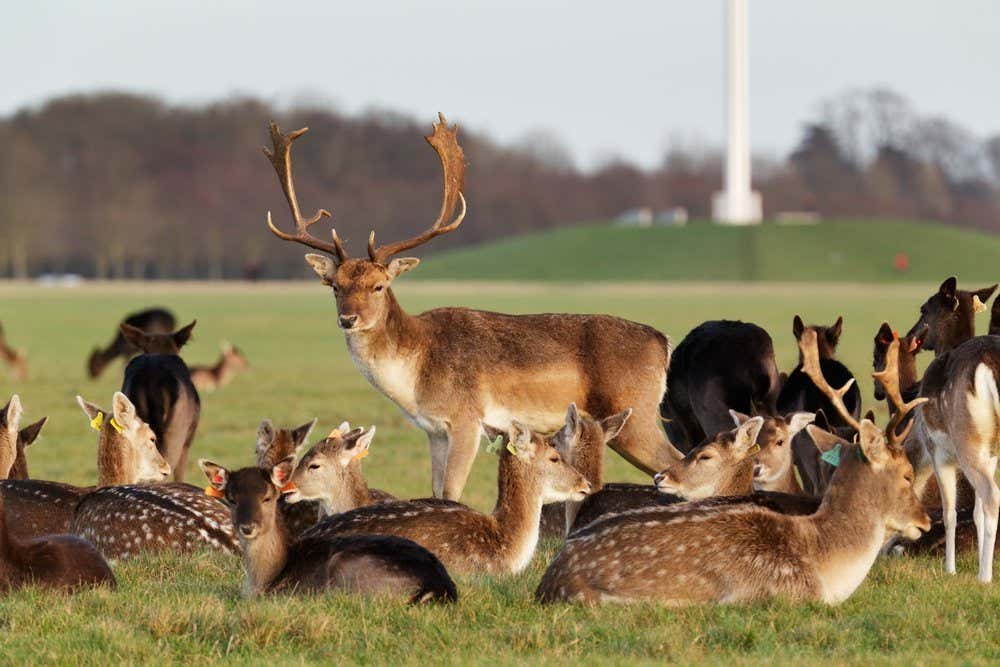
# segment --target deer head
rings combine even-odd
[[[368,428],[359,427],[352,430],[345,421],[325,438],[317,443],[301,458],[292,475],[290,489],[284,494],[287,501],[293,504],[302,500],[321,500],[326,514],[332,514],[354,508],[353,493],[357,484],[364,484],[361,474],[361,460],[367,456],[376,430],[374,425]]]
[[[4,407],[0,409],[0,479],[29,479],[25,449],[35,441],[47,421],[47,416],[23,428],[19,428],[22,415],[22,409],[19,396],[15,394]]]
[[[533,432],[517,420],[513,420],[507,431],[500,431],[484,424],[483,428],[487,438],[500,443],[500,454],[499,477],[506,480],[508,491],[527,487],[540,489],[543,504],[567,501],[582,501],[591,491],[591,484],[579,471],[565,461],[554,445],[541,435]]]
[[[799,412],[784,416],[766,417],[757,438],[758,452],[754,457],[753,482],[755,488],[767,491],[780,480],[794,474],[792,470],[794,462],[792,440],[799,432],[814,421],[816,414],[807,412]],[[733,410],[729,411],[737,426],[744,424],[751,417]]]
[[[721,494],[741,495],[750,491],[754,457],[760,449],[756,443],[764,422],[763,417],[755,417],[748,420],[732,431],[725,431],[687,453],[683,459],[654,476],[654,483],[661,492],[680,496],[688,500],[699,500]]]
[[[238,371],[246,369],[249,365],[249,361],[241,349],[226,340],[221,346],[222,358],[224,362],[230,369]]]
[[[98,459],[99,485],[104,486],[142,482],[158,482],[168,478],[172,469],[158,450],[156,437],[152,430],[137,414],[133,403],[122,392],[115,392],[112,403],[113,409],[110,417],[107,411],[79,396],[75,398],[94,429],[99,431]]]
[[[317,422],[316,418],[293,429],[275,428],[269,419],[264,419],[259,426],[255,454],[258,467],[266,469],[270,469],[282,460],[290,456],[294,456],[306,440]]]
[[[384,320],[392,299],[390,285],[395,278],[416,266],[419,259],[395,256],[458,228],[467,212],[463,192],[466,165],[464,154],[457,141],[457,125],[449,128],[443,115],[439,114],[439,122],[434,124],[433,134],[425,138],[438,154],[443,169],[444,191],[440,213],[437,219],[426,231],[412,238],[376,247],[374,230],[368,238],[368,259],[351,259],[335,229],[330,242],[323,241],[311,235],[307,229],[331,213],[321,208],[308,220],[302,216],[294,189],[290,152],[291,144],[309,129],[305,128],[285,134],[272,122],[270,128],[273,147],[264,151],[277,174],[296,227],[295,233],[287,233],[276,228],[268,212],[268,225],[273,234],[284,240],[297,242],[326,254],[307,254],[305,258],[324,284],[332,287],[337,305],[340,326],[348,333],[368,330],[377,326]],[[459,203],[462,210],[448,222]]]
[[[943,352],[975,335],[974,316],[986,310],[985,304],[997,288],[996,284],[992,286],[973,291],[957,290],[957,278],[953,276],[945,280],[939,287],[938,291],[928,299],[920,308],[920,316],[908,333],[907,337],[919,334],[926,327],[923,348],[938,353]]]
[[[799,315],[795,315],[793,319],[793,334],[798,342],[806,330],[813,330],[817,335],[820,358],[829,359],[834,358],[836,349],[842,333],[843,317],[839,317],[832,326],[812,325],[806,326]]]
[[[918,381],[916,359],[917,354],[922,350],[928,331],[928,325],[923,325],[917,332],[910,334],[899,339],[899,382],[901,391],[911,390]],[[874,371],[883,371],[886,366],[886,356],[892,342],[898,338],[898,334],[892,330],[888,323],[883,322],[874,339],[873,366]],[[878,401],[885,400],[886,396],[885,390],[881,382],[876,379],[874,383],[874,398]]]
[[[196,324],[196,320],[171,334],[148,333],[124,322],[120,324],[120,330],[127,341],[142,352],[148,354],[161,354],[174,355],[179,354],[180,349],[190,340],[193,329]]]
[[[604,447],[619,434],[632,414],[631,408],[603,419],[597,419],[580,413],[575,404],[570,404],[563,427],[549,438],[549,442],[554,446],[566,463],[580,471],[591,483],[595,490],[601,486]]]
[[[208,479],[210,495],[222,498],[230,504],[234,527],[240,540],[245,544],[272,533],[278,526],[278,500],[291,475],[294,461],[291,456],[270,468],[249,467],[231,472],[224,467],[205,459],[200,459],[198,464]]]

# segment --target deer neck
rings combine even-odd
[[[513,561],[513,570],[518,571],[528,564],[537,544],[542,508],[542,492],[540,480],[523,464],[515,463],[512,455],[503,453],[498,473],[498,499],[493,515],[496,521],[502,542],[501,550]]]
[[[348,465],[344,478],[340,484],[332,485],[330,493],[320,501],[324,513],[328,516],[345,512],[372,504],[372,499],[369,488],[366,483],[361,472],[360,463],[353,461]]]
[[[255,596],[267,591],[287,563],[289,538],[286,526],[279,512],[275,512],[271,523],[259,538],[249,541],[239,534],[246,576],[246,595]]]
[[[715,494],[717,496],[737,496],[746,495],[752,492],[753,488],[753,470],[754,466],[752,458],[748,458],[738,463],[735,471],[721,486]]]
[[[114,431],[110,425],[105,424],[102,428],[98,450],[98,487],[132,484],[136,482],[136,464],[130,443],[123,441],[125,436]]]
[[[7,476],[8,479],[15,480],[25,480],[29,479],[29,473],[26,458],[22,449],[19,445],[14,462]]]
[[[958,312],[954,313],[955,316],[950,323],[940,341],[937,341],[934,351],[936,357],[950,350],[975,336],[975,329],[974,314],[964,308],[960,308]]]
[[[767,491],[799,495],[803,493],[794,472],[794,466],[790,463],[786,469],[774,482],[767,485]]]
[[[584,425],[579,442],[569,462],[576,469],[590,482],[593,491],[599,490],[603,484],[604,450],[603,432],[598,428],[591,429]]]

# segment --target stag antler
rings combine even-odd
[[[908,421],[902,431],[897,434],[897,429],[904,421],[909,413],[917,407],[930,399],[923,397],[919,397],[907,403],[902,397],[899,385],[899,348],[900,344],[898,334],[894,333],[893,340],[886,351],[886,365],[882,371],[873,372],[873,378],[882,383],[888,398],[897,411],[891,418],[885,430],[885,434],[888,442],[892,446],[901,447],[913,425],[913,420]]]
[[[433,134],[425,138],[438,154],[443,170],[443,200],[438,218],[428,229],[416,237],[382,246],[376,247],[374,241],[375,231],[371,232],[368,243],[368,252],[371,260],[383,264],[392,256],[423,244],[438,236],[451,232],[460,225],[466,215],[466,203],[463,193],[466,164],[463,150],[457,141],[457,125],[448,128],[444,115],[439,112],[439,122],[433,124]],[[461,201],[461,211],[450,223],[444,224],[455,210],[457,203]]]
[[[799,345],[802,355],[802,370],[810,379],[819,391],[824,394],[846,422],[858,432],[860,428],[860,424],[853,416],[844,403],[843,397],[850,389],[854,383],[854,378],[850,379],[840,390],[831,387],[826,380],[822,372],[819,359],[817,335],[814,329],[808,328],[801,335],[799,339]]]
[[[283,232],[274,225],[269,210],[267,216],[267,223],[272,233],[284,240],[297,242],[332,255],[339,264],[347,258],[347,254],[335,228],[332,232],[333,243],[324,242],[308,233],[308,229],[322,218],[332,216],[326,209],[320,209],[308,220],[302,218],[293,183],[290,150],[291,144],[299,137],[308,131],[307,127],[284,134],[273,120],[270,124],[270,132],[273,145],[273,149],[264,148],[263,151],[271,163],[278,177],[296,226],[296,232],[292,234]]]

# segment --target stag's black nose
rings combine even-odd
[[[351,329],[356,323],[358,319],[358,315],[339,315],[339,323],[342,329]]]

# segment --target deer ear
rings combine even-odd
[[[730,408],[729,413],[734,422],[734,427],[738,428],[740,426],[750,419],[750,416]]]
[[[330,257],[313,253],[309,253],[304,256],[306,261],[325,284],[331,284],[335,275],[336,269],[336,265]]]
[[[3,409],[3,424],[7,426],[11,431],[17,431],[23,413],[21,401],[18,395],[14,394]]]
[[[887,445],[884,434],[873,422],[867,419],[863,419],[861,423],[861,428],[859,434],[859,445],[866,458],[873,464],[880,465],[884,463],[888,457],[888,452]]]
[[[318,421],[318,417],[294,429],[291,434],[294,449],[298,449],[306,440]]]
[[[184,346],[191,338],[197,320],[193,320],[192,322],[181,329],[172,334],[172,338],[178,349]]]
[[[269,419],[263,419],[258,428],[257,439],[257,452],[259,453],[269,448],[273,442],[275,435],[274,427],[273,426]]]
[[[796,314],[793,319],[793,331],[794,337],[798,340],[801,336],[805,328],[804,322],[798,314]]]
[[[843,321],[843,317],[839,316],[833,326],[827,329],[827,339],[833,344],[837,343],[842,333]]]
[[[128,428],[136,417],[136,411],[135,407],[128,397],[121,392],[116,392],[113,397],[112,408],[115,420],[120,427],[124,428]]]
[[[832,450],[838,445],[848,445],[849,443],[836,435],[813,424],[806,425],[806,431],[819,451],[825,453]]]
[[[920,330],[913,334],[910,338],[908,349],[910,353],[917,353],[922,349],[929,329],[929,325],[925,324]],[[999,299],[994,303],[1000,303],[1000,299]]]
[[[294,455],[289,455],[273,466],[270,472],[270,477],[272,484],[280,490],[288,484],[291,479],[292,473],[294,469]]]
[[[126,341],[136,348],[143,349],[148,346],[148,335],[142,330],[129,324],[123,322],[119,324],[119,328]]]
[[[507,447],[508,451],[523,460],[530,460],[534,454],[534,450],[531,431],[523,424],[516,420],[512,420],[508,432],[508,437],[509,441]]]
[[[942,283],[939,288],[939,294],[948,299],[954,299],[957,288],[957,279],[955,276],[951,276]]]
[[[418,258],[398,258],[390,261],[390,262],[386,268],[390,279],[394,279],[400,275],[411,270],[417,266],[420,261]]]
[[[43,417],[42,419],[22,429],[19,434],[19,441],[22,446],[27,447],[35,441],[39,435],[42,429],[47,422],[48,417]]]
[[[607,443],[619,435],[633,412],[630,407],[624,411],[606,418],[601,421],[602,428],[604,432],[604,442]]]
[[[371,443],[376,433],[376,428],[374,425],[366,430],[362,428],[357,429],[358,433],[352,433],[352,437],[345,440],[343,448],[340,454],[340,462],[345,467],[353,461],[362,459],[368,455]]]
[[[789,438],[793,437],[809,424],[813,423],[816,417],[816,413],[804,412],[797,412],[788,417],[788,424]]]
[[[203,471],[209,481],[211,487],[220,492],[224,490],[228,481],[229,471],[224,467],[206,459],[198,459],[198,467]]]
[[[878,345],[887,346],[891,344],[893,340],[893,333],[891,327],[887,322],[883,322],[881,325],[875,338],[875,343]]]
[[[757,443],[757,439],[762,428],[764,421],[763,417],[758,416],[749,419],[738,428],[733,446],[734,450],[738,453],[744,453],[753,449]]]
[[[568,438],[573,438],[579,433],[581,428],[579,411],[575,403],[571,403],[568,407],[562,431]]]
[[[81,396],[77,395],[75,399],[89,420],[93,420],[98,415],[106,412],[104,409],[94,404],[87,401]]]

